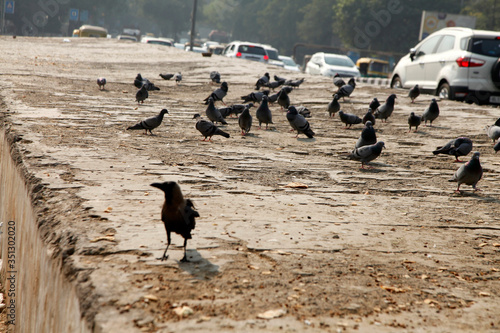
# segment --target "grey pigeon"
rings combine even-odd
[[[206,110],[206,114],[210,121],[214,122],[219,122],[222,124],[227,125],[227,123],[224,119],[219,110],[215,107],[213,98],[209,97],[207,101],[208,105]]]
[[[356,115],[348,113],[344,113],[342,110],[338,112],[341,121],[346,124],[345,129],[351,128],[352,125],[362,123],[362,119]]]
[[[254,89],[258,90],[263,86],[265,86],[270,80],[270,76],[268,72],[266,72],[262,77],[258,79],[256,83],[256,88]]]
[[[247,104],[233,104],[231,107],[231,113],[229,114],[233,114],[237,116],[243,112],[246,108],[250,108],[254,106],[254,104],[253,103],[249,103]]]
[[[210,74],[210,78],[213,84],[214,83],[215,83],[219,84],[221,79],[221,77],[220,73],[216,71],[212,71]]]
[[[297,106],[296,108],[298,113],[304,117],[305,118],[310,118],[311,116],[311,112],[307,107],[303,106]]]
[[[455,162],[463,162],[459,160],[459,156],[465,156],[472,151],[473,145],[472,140],[466,137],[459,137],[452,140],[447,143],[443,146],[437,147],[433,152],[434,155],[442,154],[451,155],[455,156],[456,159]]]
[[[180,81],[181,83],[183,77],[182,76],[181,72],[179,72],[175,74],[174,77],[176,84],[180,84]]]
[[[269,90],[263,90],[265,91],[261,91],[253,92],[247,95],[243,96],[241,96],[241,99],[243,99],[243,102],[246,103],[251,102],[255,103],[259,103],[262,101],[262,97],[265,95],[268,96],[269,92]]]
[[[286,83],[287,79],[277,76],[279,75],[274,75],[274,80],[277,81],[285,81]]]
[[[147,99],[149,95],[149,94],[145,86],[143,85],[136,93],[136,101],[139,103],[143,103],[145,99]]]
[[[104,90],[106,83],[106,79],[103,77],[99,77],[97,80],[97,85],[98,85],[100,90]]]
[[[294,87],[286,86],[282,88],[281,89],[279,92],[269,96],[268,101],[270,103],[275,103],[278,99],[279,95],[281,91],[282,90],[283,90],[288,94],[292,92]]]
[[[421,124],[422,118],[422,117],[417,115],[416,116],[414,112],[411,112],[409,117],[408,118],[409,131],[407,132],[411,132],[411,128],[414,127],[415,127],[415,132],[419,131],[418,130],[418,126]]]
[[[361,168],[364,169],[364,165],[380,156],[383,148],[385,147],[384,142],[380,141],[374,144],[366,146],[363,146],[359,148],[355,148],[352,153],[348,156],[350,159],[360,161],[362,164]]]
[[[327,109],[328,112],[330,117],[334,117],[336,112],[340,111],[340,104],[338,101],[340,97],[338,94],[334,94],[333,96],[333,100],[328,104]]]
[[[305,80],[305,78],[301,78],[303,79],[293,80],[289,80],[285,81],[284,85],[290,86],[295,88],[299,88],[299,87]]]
[[[349,80],[347,84],[339,88],[339,89],[337,92],[337,94],[345,100],[345,97],[350,97],[350,96],[354,90],[356,85],[355,80],[354,78],[349,79]]]
[[[164,115],[169,113],[167,109],[162,109],[159,114],[153,117],[151,117],[141,121],[134,125],[127,128],[127,130],[137,130],[144,129],[146,135],[148,132],[152,135],[153,135],[152,130],[156,128],[161,125],[162,121],[163,121]]]
[[[301,133],[305,134],[308,138],[312,138],[316,134],[311,130],[309,122],[303,117],[303,116],[299,114],[297,110],[294,106],[290,106],[286,115],[286,117],[289,123],[293,129],[297,131],[297,138],[300,133]]]
[[[250,130],[252,125],[252,121],[253,119],[249,111],[249,107],[246,107],[240,115],[238,119],[238,123],[240,128],[241,128],[241,135],[243,136],[249,133]]]
[[[426,127],[427,125],[427,121],[430,121],[430,126],[432,126],[432,122],[439,116],[439,107],[435,98],[434,97],[431,101],[430,105],[426,108],[422,116],[422,122],[423,120]]]
[[[420,91],[419,86],[417,83],[414,87],[409,90],[409,94],[408,95],[411,99],[411,103],[414,103],[414,100],[420,95]]]
[[[499,139],[495,145],[494,146],[494,150],[496,154],[500,149],[500,141]]]
[[[500,119],[496,121],[494,125],[484,127],[489,138],[493,140],[493,142],[494,142],[500,138]]]
[[[375,144],[377,141],[375,129],[373,127],[371,121],[367,121],[355,146],[355,148],[361,148],[359,147]]]
[[[199,114],[195,114],[192,118],[197,120],[195,127],[204,137],[205,138],[201,141],[206,141],[207,137],[209,138],[208,141],[211,141],[211,137],[214,135],[220,135],[226,137],[224,138],[229,138],[230,136],[229,134],[223,131],[214,124],[212,122],[202,119],[200,115]]]
[[[391,94],[387,99],[385,103],[380,106],[375,112],[374,114],[377,119],[382,119],[383,122],[387,122],[387,120],[392,114],[394,110],[395,100],[395,98],[397,98],[395,94]]]
[[[138,87],[136,88],[142,88],[140,87],[145,86],[148,91],[159,90],[161,89],[157,87],[151,82],[146,78],[143,78],[139,72],[134,80],[134,86]]]
[[[274,88],[275,89],[283,85],[285,81],[283,80],[279,81],[277,81],[269,82],[263,85],[266,87],[271,88],[274,92]]]
[[[339,88],[346,84],[344,80],[342,79],[338,73],[336,73],[333,78],[333,84],[338,88]]]
[[[167,74],[159,74],[160,77],[165,80],[169,80],[173,78],[174,76],[174,74],[170,74],[166,73]]]
[[[220,101],[224,104],[223,98],[227,95],[228,90],[228,86],[227,82],[223,81],[220,87],[221,88],[218,88],[211,93],[208,97],[204,99],[206,105],[207,103],[208,105],[208,99],[211,98],[212,98],[214,102],[219,101]]]
[[[289,98],[287,90],[283,89],[282,88],[278,94],[278,98],[277,101],[279,105],[280,105],[282,109],[288,109],[288,108],[290,105],[290,98]]]
[[[380,105],[381,105],[377,98],[376,97],[370,102],[369,106],[369,110],[370,109],[374,111],[377,110]]]
[[[232,114],[232,110],[233,110],[232,106],[227,106],[229,107],[220,108],[218,109],[221,114],[223,118],[226,118]]]
[[[460,167],[455,173],[453,177],[448,181],[454,181],[458,183],[458,186],[455,192],[460,192],[460,185],[462,184],[471,185],[475,192],[477,190],[476,185],[482,177],[483,171],[480,162],[479,158],[480,154],[479,152],[474,152],[470,160],[466,163],[460,166]]]
[[[262,98],[261,104],[259,106],[256,111],[256,116],[259,122],[259,129],[261,128],[261,124],[264,123],[266,124],[266,131],[268,128],[268,123],[273,124],[272,119],[272,114],[268,104],[268,96],[264,95]]]
[[[362,121],[363,124],[366,124],[367,121],[371,121],[372,125],[375,125],[376,120],[374,114],[373,109],[369,108],[366,114],[363,116]]]

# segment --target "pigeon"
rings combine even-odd
[[[341,121],[346,124],[345,129],[351,128],[352,125],[362,123],[362,119],[360,118],[356,115],[348,113],[344,113],[342,110],[338,112]]]
[[[347,84],[339,88],[339,89],[337,92],[337,94],[345,100],[345,97],[350,97],[350,96],[354,90],[356,85],[355,80],[354,78],[349,79],[349,80]]]
[[[453,176],[449,181],[451,182],[454,181],[458,183],[458,186],[455,192],[461,192],[460,189],[461,184],[471,185],[475,192],[477,190],[476,185],[482,177],[483,171],[480,162],[479,158],[480,154],[479,152],[474,152],[470,160],[466,163],[460,166]]]
[[[409,94],[408,95],[411,99],[411,103],[414,103],[414,100],[420,95],[420,91],[419,86],[417,83],[414,87],[409,90]]]
[[[181,72],[179,72],[175,74],[174,77],[176,84],[180,84],[180,83],[182,80],[182,76]]]
[[[303,106],[297,106],[296,108],[298,113],[304,117],[305,118],[310,118],[311,116],[311,112],[307,107]]]
[[[275,89],[279,87],[284,84],[285,81],[284,80],[278,81],[269,82],[263,85],[266,87],[271,88],[274,92],[274,88]]]
[[[195,218],[200,216],[198,212],[194,210],[193,202],[189,199],[184,199],[179,185],[174,180],[161,183],[153,183],[149,185],[164,191],[165,199],[162,209],[161,218],[165,226],[167,234],[167,246],[162,257],[157,259],[163,261],[169,259],[166,254],[171,242],[171,231],[180,235],[184,238],[184,255],[180,262],[188,262],[186,252],[187,240],[192,238],[191,232],[195,227]]]
[[[494,146],[494,150],[496,154],[500,149],[500,141],[499,139],[495,145]]]
[[[256,88],[254,89],[258,90],[263,86],[265,86],[265,84],[269,83],[270,79],[270,76],[268,72],[266,72],[262,77],[258,79],[256,83]]]
[[[409,131],[407,132],[411,132],[411,128],[414,127],[415,127],[415,131],[413,132],[417,132],[418,131],[418,127],[421,123],[422,119],[422,117],[417,115],[416,116],[414,112],[411,112],[410,116],[408,118]]]
[[[303,79],[293,80],[289,80],[285,81],[284,85],[285,85],[297,88],[305,81],[305,78],[301,78]]]
[[[360,147],[374,144],[377,142],[375,130],[372,125],[371,121],[367,121],[355,146],[355,148],[360,148]]]
[[[127,128],[127,130],[137,130],[144,129],[146,135],[149,130],[149,134],[153,135],[152,130],[158,127],[162,123],[164,116],[164,115],[169,113],[167,109],[162,109],[159,114],[153,117],[151,117],[141,121],[134,125]]]
[[[375,125],[376,120],[373,111],[373,109],[369,108],[366,114],[363,116],[362,121],[363,124],[366,124],[367,121],[371,121],[373,127],[373,125]]]
[[[363,146],[359,148],[355,148],[352,153],[348,156],[350,159],[360,161],[362,164],[361,168],[365,170],[364,165],[380,156],[382,150],[385,146],[384,142],[380,141],[371,145]]]
[[[212,82],[212,83],[216,83],[219,84],[221,79],[220,73],[216,71],[212,71],[210,74],[210,78]]]
[[[286,116],[287,119],[292,128],[297,131],[297,138],[300,133],[306,134],[305,135],[309,138],[313,138],[315,134],[311,129],[309,123],[303,116],[298,113],[297,109],[293,106],[289,106]]]
[[[288,94],[293,91],[293,88],[289,86],[285,86],[277,93],[270,96],[269,95],[268,102],[271,103],[275,103],[278,99],[279,95],[281,91],[282,90],[283,90]]]
[[[285,81],[286,83],[287,79],[277,76],[279,75],[274,75],[274,80],[277,81]]]
[[[251,93],[245,96],[241,96],[241,99],[243,99],[243,102],[246,103],[251,102],[255,103],[259,103],[262,101],[262,97],[265,95],[268,96],[269,92],[269,90],[265,90],[261,92],[260,91],[254,92]]]
[[[495,123],[494,125],[484,127],[489,138],[493,140],[494,143],[499,137],[500,139],[500,117]]]
[[[234,104],[229,108],[231,108],[231,112],[230,115],[234,114],[235,115],[237,116],[242,113],[245,109],[246,108],[250,108],[254,106],[254,104],[253,103],[250,103],[246,104]]]
[[[381,105],[377,98],[373,98],[374,99],[370,102],[369,106],[369,109],[373,110],[377,110],[380,105]]]
[[[266,130],[268,129],[268,125],[269,123],[273,124],[272,119],[272,114],[270,108],[269,110],[268,101],[268,96],[265,95],[262,97],[262,101],[256,111],[256,116],[259,122],[259,129],[261,128],[261,124],[264,123],[266,124]]]
[[[223,99],[226,95],[228,91],[228,86],[227,82],[224,81],[219,88],[213,91],[208,97],[204,99],[206,106],[208,103],[208,99],[211,98],[212,98],[214,102],[219,101],[221,101],[225,106]]]
[[[233,110],[232,106],[227,107],[221,108],[218,109],[224,119],[228,117],[228,116],[232,114],[232,108]]]
[[[174,74],[159,74],[160,77],[165,80],[169,80],[173,78],[174,76]]]
[[[139,72],[134,80],[134,86],[138,87],[136,88],[142,88],[140,87],[145,86],[148,91],[159,90],[161,89],[157,87],[151,82],[146,78],[143,78]]]
[[[383,122],[387,122],[387,120],[392,114],[394,110],[395,98],[397,98],[395,94],[391,94],[387,99],[385,103],[380,106],[375,112],[374,114],[377,119],[382,119]]]
[[[104,90],[105,88],[106,83],[106,79],[103,77],[99,77],[97,80],[97,85],[98,85],[100,90]]]
[[[215,107],[213,98],[212,97],[208,97],[208,106],[206,110],[206,114],[210,121],[215,122],[213,123],[219,122],[224,125],[227,125],[227,123],[224,119],[219,110]]]
[[[290,105],[290,98],[289,98],[287,90],[283,89],[282,88],[278,94],[278,98],[277,101],[279,105],[280,105],[282,109],[288,109],[288,108]]]
[[[334,94],[333,96],[333,100],[330,102],[329,103],[327,107],[327,110],[329,114],[330,118],[335,116],[335,113],[339,111],[340,109],[340,104],[338,101],[340,97],[338,94]]]
[[[342,79],[338,73],[337,72],[333,78],[333,84],[338,88],[342,87],[343,86],[346,84],[344,80]]]
[[[137,102],[142,104],[146,98],[147,99],[149,96],[149,94],[145,86],[143,85],[136,93],[136,100]]]
[[[249,133],[250,130],[252,125],[252,119],[253,119],[249,111],[249,107],[246,107],[241,114],[238,119],[238,123],[240,128],[241,128],[241,135],[243,136]]]
[[[422,122],[423,120],[426,127],[427,125],[427,121],[430,121],[430,126],[432,126],[432,122],[439,116],[439,107],[435,98],[434,97],[431,101],[430,105],[427,107],[422,116]]]
[[[466,137],[459,137],[452,140],[447,143],[443,146],[437,147],[433,152],[434,155],[443,154],[452,155],[456,158],[455,162],[463,162],[459,160],[459,156],[465,156],[472,151],[473,145],[472,140]]]
[[[195,127],[204,137],[205,138],[201,141],[206,141],[207,137],[209,138],[208,141],[211,141],[211,137],[214,135],[220,135],[226,137],[224,138],[229,138],[230,136],[229,134],[223,131],[210,121],[205,120],[201,118],[200,114],[195,114],[192,118],[197,120]]]

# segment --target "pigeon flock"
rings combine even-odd
[[[284,113],[292,131],[296,132],[296,138],[303,133],[309,140],[317,136],[307,118],[313,117],[311,112],[305,105],[295,106],[290,96],[305,80],[290,80],[274,75],[273,82],[268,71],[256,81],[254,91],[240,97],[243,104],[226,105],[224,98],[228,95],[229,85],[227,81],[221,81],[221,74],[216,71],[209,72],[210,84],[220,84],[219,88],[212,91],[201,103],[206,105],[205,114],[208,120],[203,119],[199,113],[195,113],[193,117],[196,121],[195,128],[203,137],[202,141],[212,142],[212,136],[221,136],[228,139],[232,136],[220,126],[230,126],[224,118],[236,116],[242,138],[250,133],[253,123],[252,108],[256,107],[255,116],[260,130],[265,123],[265,130],[269,130],[269,125],[273,124],[273,112],[270,106],[276,103]],[[340,121],[345,125],[344,129],[349,129],[358,124],[364,125],[352,151],[346,154],[347,158],[361,163],[361,170],[374,168],[369,163],[380,157],[385,146],[384,141],[377,141],[376,119],[381,119],[385,124],[395,110],[396,94],[391,93],[382,105],[376,97],[372,99],[363,118],[353,113],[343,111],[340,99],[350,98],[356,88],[356,81],[352,77],[345,83],[344,78],[337,75],[333,79],[334,90],[331,101],[325,107],[330,120],[338,113]],[[164,191],[165,197],[161,218],[167,231],[167,246],[160,260],[168,259],[167,252],[171,242],[171,231],[184,237],[184,256],[181,261],[187,262],[186,250],[187,240],[191,238],[191,232],[195,227],[195,219],[199,215],[190,199],[184,199],[178,183],[170,181],[150,185]],[[478,190],[477,185],[483,174],[478,152],[474,152],[470,160],[459,167],[449,180],[458,184],[455,192],[460,192],[461,184],[470,185],[474,191]],[[431,152],[435,155],[450,155],[455,157],[455,162],[463,163],[458,157],[469,155],[473,148],[473,141],[467,137],[461,136],[451,140]],[[432,127],[433,123],[439,116],[439,105],[434,97],[420,116],[412,111],[408,117],[408,134],[413,130],[417,134],[421,125]],[[138,103],[144,103],[153,92],[161,89],[139,73],[132,82],[137,89],[135,97]],[[156,115],[140,121],[126,128],[128,130],[144,130],[146,134],[154,135],[152,131],[160,126],[168,110],[164,108]],[[493,124],[485,127],[486,135],[493,141],[495,154],[500,150],[500,118]],[[163,73],[158,75],[165,80],[174,79],[178,86],[182,80],[182,76],[180,72],[175,74]],[[420,88],[416,85],[407,92],[411,103],[415,104],[415,99],[420,96]],[[105,89],[106,81],[105,77],[98,77],[97,82],[100,91]],[[270,95],[271,90],[281,88],[278,92]],[[215,104],[219,102],[225,105],[219,109]]]

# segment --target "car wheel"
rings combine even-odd
[[[399,89],[403,88],[401,80],[397,75],[392,81],[391,84],[391,88],[395,89]]]
[[[437,95],[438,95],[440,99],[451,99],[451,91],[450,87],[448,83],[443,83],[439,86]]]
[[[500,89],[500,58],[495,64],[492,69],[492,73],[491,71],[492,76],[492,80],[495,86]]]

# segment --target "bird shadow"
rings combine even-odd
[[[255,138],[259,138],[259,135],[254,133],[248,133],[243,136],[241,136],[242,138],[249,137]]]
[[[210,279],[219,274],[219,266],[213,264],[208,260],[202,257],[202,255],[196,250],[191,250],[187,249],[187,255],[189,262],[182,262],[178,260],[177,261],[179,268],[188,273],[197,279],[204,280]]]
[[[469,197],[477,199],[483,201],[491,203],[500,203],[500,199],[486,195],[482,195],[481,191],[467,191],[461,190],[460,192],[456,192],[452,193],[451,197]]]
[[[315,142],[316,140],[316,138],[297,138],[297,141],[306,142]]]

